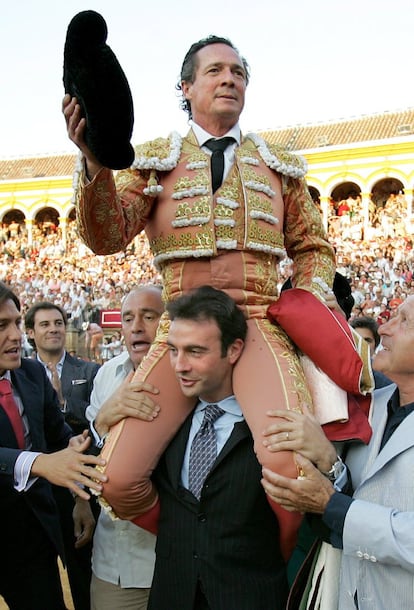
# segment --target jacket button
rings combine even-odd
[[[358,551],[357,550],[356,555],[358,558],[363,558],[363,554],[362,551]]]
[[[206,522],[207,518],[205,513],[201,513],[197,515],[197,517],[198,521],[202,523]]]

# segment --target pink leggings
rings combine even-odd
[[[169,360],[168,347],[165,342],[168,329],[168,320],[164,319],[149,354],[137,371],[136,378],[148,381],[161,391],[156,399],[161,408],[158,416],[152,423],[128,417],[112,428],[105,445],[102,455],[108,462],[105,469],[109,481],[104,485],[103,497],[121,519],[132,519],[154,507],[158,496],[151,482],[150,477],[162,453],[185,419],[195,406],[194,401],[183,397]],[[254,448],[260,464],[294,479],[298,475],[293,452],[272,453],[262,445],[262,432],[274,419],[265,414],[270,409],[300,410],[303,403],[312,404],[297,356],[291,342],[281,328],[264,319],[249,319],[245,348],[233,372],[233,390],[254,438]],[[281,534],[281,547],[291,549],[294,543],[296,531],[302,515],[288,512],[269,500],[279,519]]]

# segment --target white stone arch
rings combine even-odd
[[[328,223],[329,227],[329,232],[333,231],[334,234],[339,231],[358,231],[361,235],[367,223],[368,215],[368,211],[367,204],[364,200],[364,182],[361,176],[354,172],[339,173],[337,172],[325,182],[327,206],[330,214]],[[353,205],[352,209],[358,211],[357,215],[347,214],[340,217],[336,212],[334,202],[339,203],[339,201],[348,199],[351,195],[353,200],[358,201],[357,205]]]
[[[73,203],[72,205],[65,207],[64,219],[65,217],[68,221],[70,217],[75,217],[76,213],[76,207]]]
[[[4,217],[11,212],[16,211],[21,212],[26,220],[28,216],[28,212],[26,207],[23,203],[14,201],[13,203],[6,201],[4,202],[0,202],[0,222],[3,222]]]
[[[324,186],[324,182],[315,176],[307,178],[306,182],[310,193],[313,200],[315,199],[312,192],[316,191],[318,195],[317,199],[322,214],[322,218],[325,229],[327,228],[328,217],[329,207],[329,197],[327,197]]]
[[[390,171],[385,172],[379,168],[374,171],[367,176],[367,188],[371,193],[377,183],[381,181],[389,179],[395,179],[402,183],[404,189],[409,186],[410,182],[409,176],[404,172],[398,169],[399,168],[394,168]],[[413,173],[413,181],[414,179],[414,171]]]
[[[331,196],[334,191],[343,185],[350,183],[354,184],[359,189],[360,193],[364,193],[365,186],[363,178],[359,175],[349,171],[346,175],[342,174],[336,174],[330,177],[325,183],[325,187],[327,195]]]
[[[58,215],[58,217],[64,215],[64,209],[62,205],[56,200],[51,199],[47,197],[43,199],[41,198],[37,200],[32,204],[30,209],[31,211],[31,216],[34,221],[39,212],[46,208],[50,208],[54,210]]]

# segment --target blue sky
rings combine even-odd
[[[16,0],[4,9],[0,25],[1,96],[0,101],[0,157],[73,151],[74,147],[67,138],[63,117],[61,113],[63,48],[68,23],[77,12],[88,9],[96,10],[104,16],[109,30],[108,43],[117,56],[128,78],[134,99],[135,115],[133,144],[156,136],[166,136],[171,130],[186,131],[186,116],[179,106],[174,88],[184,55],[193,41],[212,33],[230,38],[250,63],[252,75],[241,123],[244,132],[301,123],[315,122],[414,106],[412,71],[412,29],[414,21],[414,0],[349,0],[345,2],[337,0],[212,0],[196,3],[185,0],[100,0],[61,2],[54,0]]]

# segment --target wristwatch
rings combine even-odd
[[[337,459],[334,463],[331,468],[328,472],[322,472],[322,474],[328,478],[331,482],[335,482],[338,477],[342,474],[345,468],[345,465],[342,460],[338,455]]]

